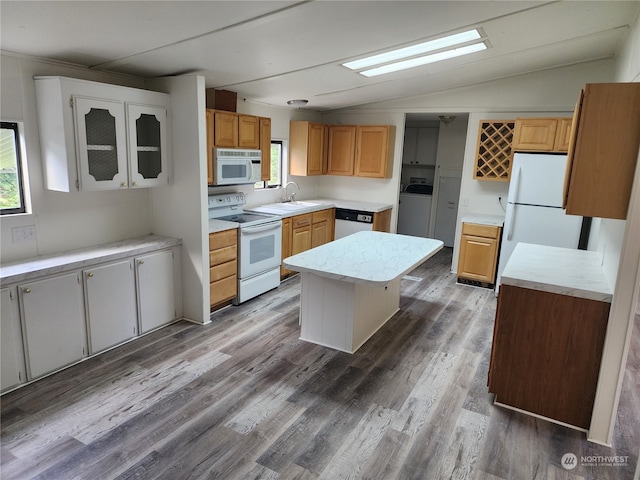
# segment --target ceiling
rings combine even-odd
[[[3,51],[73,63],[94,69],[128,74],[145,78],[197,72],[205,77],[206,86],[236,91],[241,99],[284,107],[288,99],[309,99],[306,109],[322,111],[445,90],[540,70],[614,57],[640,12],[640,1],[364,1],[22,1],[0,0],[0,45]],[[485,51],[391,74],[367,78],[340,66],[347,60],[477,27],[486,35],[490,47]]]

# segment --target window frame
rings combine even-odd
[[[0,128],[8,130],[13,130],[16,156],[16,175],[18,186],[18,194],[21,207],[15,208],[8,208],[0,209],[0,216],[9,215],[23,214],[27,213],[26,196],[25,191],[24,158],[22,152],[20,128],[18,122],[0,121]]]
[[[270,147],[277,143],[280,147],[280,157],[279,161],[280,171],[280,183],[272,185],[268,185],[270,180],[264,181],[256,182],[254,189],[259,190],[265,190],[277,188],[281,188],[284,183],[284,167],[285,145],[285,141],[283,140],[272,139],[270,142]]]

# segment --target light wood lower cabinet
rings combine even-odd
[[[138,332],[135,279],[132,259],[94,267],[83,271],[83,279],[85,291],[86,312],[89,334],[89,351],[92,355],[136,336]]]
[[[488,383],[489,391],[496,394],[496,402],[556,421],[583,429],[589,429],[610,307],[609,303],[512,286],[502,284],[500,289],[495,322]]]
[[[483,225],[463,222],[457,273],[459,281],[467,280],[492,285],[495,283],[496,270],[501,228],[496,226]]]
[[[282,257],[283,259],[329,242],[334,239],[335,213],[335,208],[330,208],[306,214],[298,215],[283,219],[282,242]],[[291,274],[296,273],[281,266],[281,279]]]
[[[373,215],[373,231],[390,232],[390,228],[392,208],[388,209],[380,212],[375,212]]]
[[[219,232],[209,234],[210,280],[210,306],[214,308],[222,305],[236,297],[237,293],[237,229],[230,230]]]

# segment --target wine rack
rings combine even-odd
[[[474,171],[474,179],[480,180],[501,181],[509,181],[513,157],[512,144],[515,125],[515,120],[481,120],[480,123],[478,139],[478,146],[476,156],[476,165]]]

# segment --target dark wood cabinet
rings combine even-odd
[[[500,288],[493,338],[488,383],[489,391],[496,394],[496,402],[502,404],[583,429],[589,429],[610,307],[609,303],[502,284]]]

